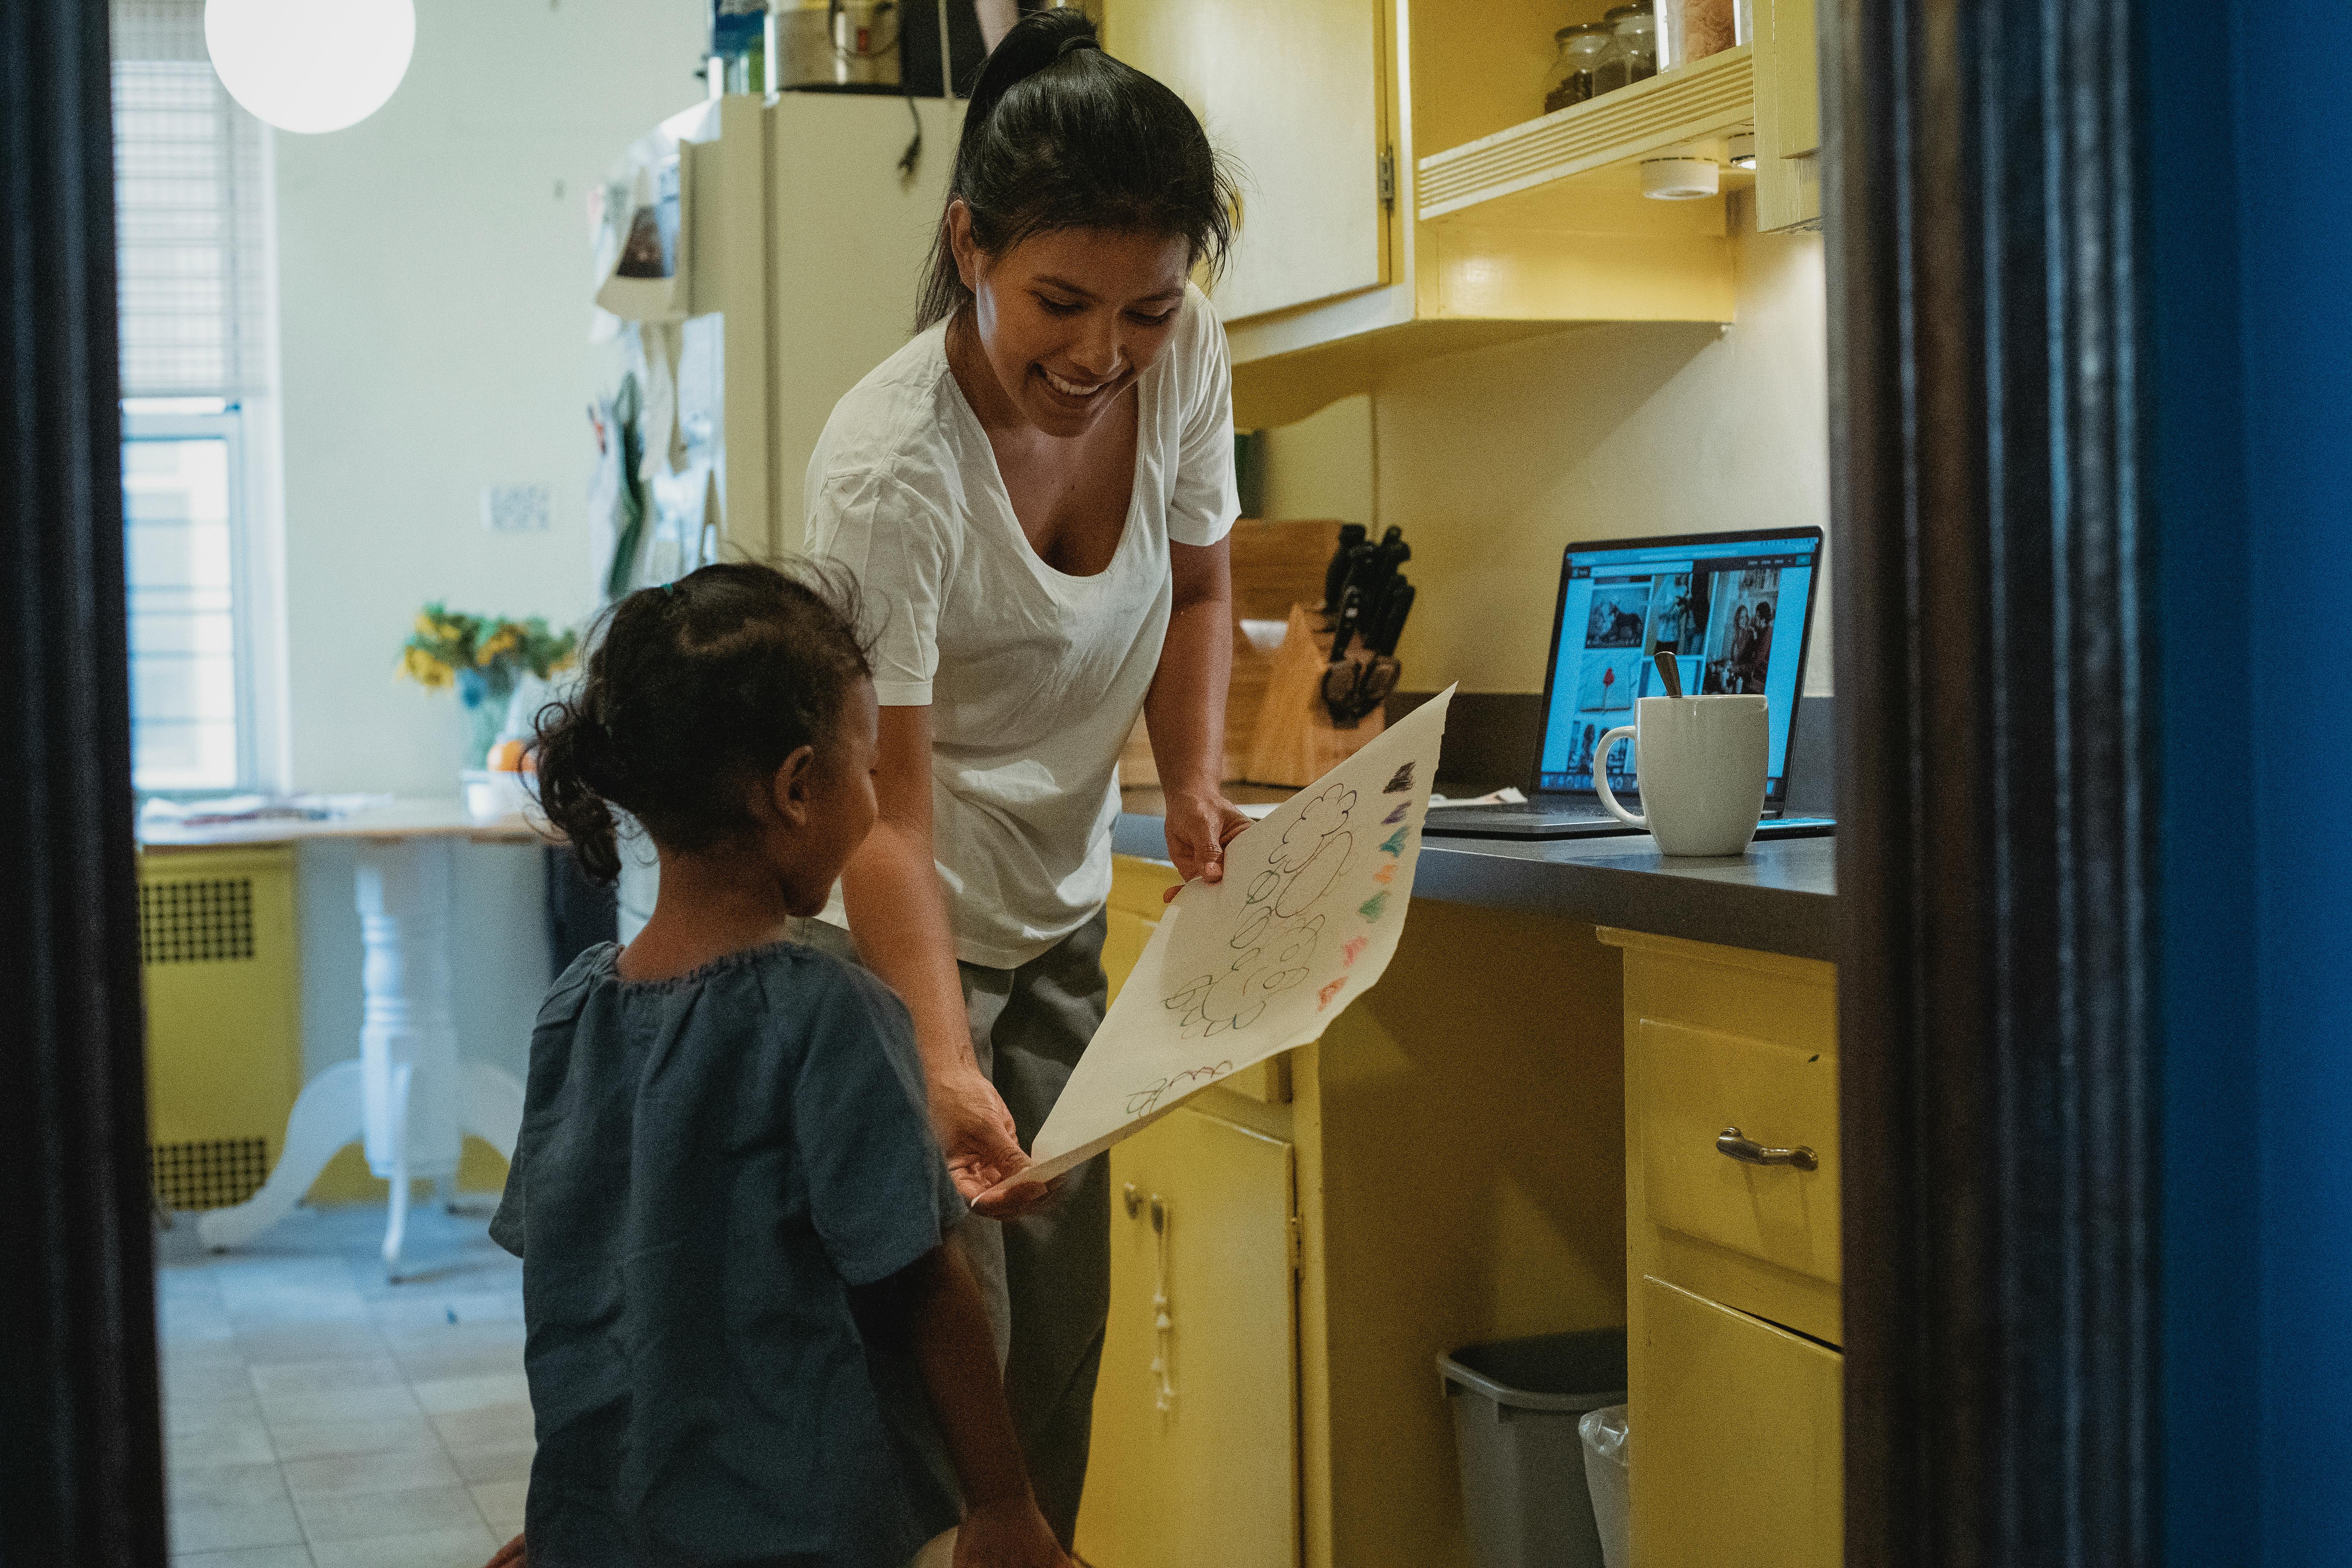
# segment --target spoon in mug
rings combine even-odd
[[[1677,659],[1674,653],[1662,649],[1654,653],[1654,660],[1662,677],[1668,697],[1679,699],[1684,696]]]

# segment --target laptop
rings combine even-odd
[[[1602,733],[1633,722],[1636,698],[1666,693],[1655,654],[1672,653],[1685,694],[1761,693],[1769,699],[1768,781],[1759,837],[1795,837],[1833,831],[1830,818],[1786,818],[1787,765],[1800,703],[1822,535],[1818,528],[1792,529],[1570,544],[1564,554],[1545,684],[1541,740],[1526,803],[1431,809],[1425,820],[1425,836],[1544,839],[1639,833],[1604,810],[1593,785],[1593,752]],[[1608,763],[1610,789],[1629,811],[1640,812],[1633,745],[1627,739],[1612,748]]]

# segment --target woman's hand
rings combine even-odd
[[[528,1556],[524,1535],[519,1534],[498,1551],[485,1568],[528,1568]]]
[[[1057,1191],[1057,1184],[1023,1184],[991,1197],[983,1195],[1033,1163],[1019,1146],[1013,1121],[992,1083],[973,1067],[929,1076],[927,1087],[931,1121],[959,1193],[983,1216],[1003,1219],[1035,1212]]]
[[[1250,824],[1223,795],[1225,696],[1230,683],[1234,625],[1231,589],[1230,541],[1222,540],[1208,547],[1170,542],[1172,608],[1160,659],[1143,707],[1155,764],[1164,792],[1166,840],[1171,856],[1184,881],[1223,879],[1224,845]]]
[[[1027,1495],[1001,1505],[984,1505],[968,1511],[959,1528],[952,1562],[955,1568],[1071,1568],[1071,1559],[1063,1552],[1033,1500]]]
[[[1171,857],[1185,882],[1198,879],[1214,883],[1223,879],[1224,846],[1250,826],[1250,822],[1214,785],[1194,790],[1169,793],[1166,797],[1165,835]],[[1180,889],[1169,889],[1163,898],[1171,901]]]

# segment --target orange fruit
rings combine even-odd
[[[491,747],[487,759],[488,770],[497,772],[532,771],[532,760],[525,742],[516,739],[500,742]]]

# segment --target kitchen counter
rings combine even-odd
[[[1645,834],[1536,842],[1433,837],[1423,842],[1414,891],[1416,898],[1510,910],[1802,958],[1836,960],[1834,839],[1828,836],[1753,843],[1743,857],[1717,858],[1662,857]],[[1115,852],[1153,859],[1167,859],[1158,791],[1130,789],[1113,834]],[[1229,792],[1238,803],[1287,798],[1288,791],[1237,788]]]

